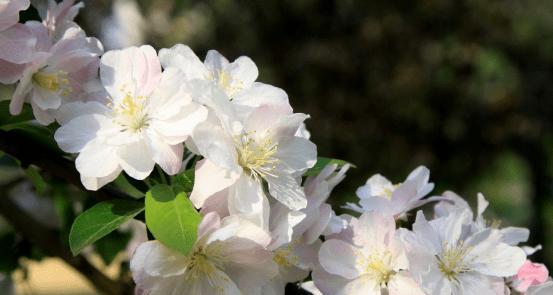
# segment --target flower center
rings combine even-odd
[[[298,264],[299,260],[299,258],[297,255],[293,254],[293,249],[296,243],[298,242],[294,241],[289,244],[274,251],[273,261],[282,267],[290,267]]]
[[[436,256],[437,260],[438,268],[447,279],[452,280],[456,280],[458,275],[465,272],[470,271],[470,269],[466,263],[465,258],[470,249],[471,248],[465,247],[463,243],[461,243],[455,246],[451,246],[445,245],[441,254]]]
[[[130,94],[132,93],[127,93],[126,95],[120,103],[112,107],[115,115],[115,122],[123,126],[127,129],[134,132],[140,132],[149,125],[149,120],[147,112],[147,107],[148,99],[143,96],[134,96]]]
[[[228,280],[228,278],[221,276],[221,269],[226,260],[222,253],[222,249],[221,245],[215,244],[205,246],[201,246],[194,249],[192,254],[188,256],[186,271],[184,275],[184,279],[189,282],[195,281],[201,278],[206,278],[212,287],[216,289],[221,287],[220,280]]]
[[[215,75],[211,74],[208,75],[208,78],[215,81],[221,89],[223,89],[230,99],[232,100],[232,96],[243,89],[243,83],[240,81],[233,81],[232,76],[223,70],[218,70],[216,74]]]
[[[68,96],[72,92],[72,88],[69,84],[68,76],[66,72],[62,71],[53,72],[49,72],[39,71],[32,76],[32,81],[37,85],[42,88],[54,92],[60,91],[61,96]]]
[[[270,171],[274,170],[279,161],[280,160],[274,157],[278,149],[278,144],[272,142],[270,138],[266,137],[258,141],[253,138],[254,132],[250,132],[238,137],[236,141],[237,145],[238,159],[239,164],[254,177],[257,178],[264,176],[276,176]]]
[[[387,187],[383,188],[381,193],[380,197],[387,198],[385,199],[391,200],[393,193],[401,184],[402,183],[397,183],[399,184],[392,185],[390,189],[390,187]]]
[[[395,273],[392,266],[393,262],[393,258],[391,252],[387,250],[381,251],[376,250],[370,254],[371,255],[366,256],[361,253],[357,256],[361,258],[357,261],[360,268],[364,270],[364,276],[367,278],[377,282],[381,287],[385,287]]]

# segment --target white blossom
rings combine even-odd
[[[204,216],[198,231],[198,240],[189,254],[185,256],[164,246],[159,241],[150,241],[139,246],[131,261],[131,269],[138,289],[150,295],[171,295],[184,294],[207,295],[219,294],[238,295],[256,295],[261,294],[261,287],[277,274],[277,268],[270,252],[265,249],[271,238],[266,232],[252,223],[237,216],[231,216],[220,220],[216,212]]]
[[[471,212],[467,210],[458,210],[446,216],[428,222],[421,211],[417,212],[417,217],[413,227],[413,231],[400,230],[409,260],[410,270],[414,279],[420,284],[426,293],[433,295],[482,294],[496,294],[492,282],[496,277],[508,277],[514,275],[527,257],[522,249],[505,244],[499,231],[488,229],[475,232],[470,232],[471,222]]]
[[[145,179],[157,163],[166,173],[173,175],[180,171],[183,154],[183,143],[197,124],[205,119],[207,112],[205,108],[193,102],[186,89],[186,83],[175,70],[167,70],[161,73],[161,68],[155,50],[149,46],[142,46],[107,52],[103,55],[100,70],[101,81],[109,95],[104,102],[92,102],[67,104],[59,119],[62,126],[56,131],[55,139],[64,151],[79,154],[76,160],[76,166],[81,175],[81,179],[86,188],[95,190],[116,178],[122,170],[135,179]]]

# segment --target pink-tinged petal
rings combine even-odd
[[[523,293],[527,291],[530,286],[543,284],[548,280],[549,274],[548,270],[544,264],[534,263],[530,260],[526,260],[524,264],[522,265],[513,279],[513,286],[516,291]]]
[[[119,168],[115,170],[110,174],[104,177],[86,177],[82,175],[81,176],[81,181],[84,187],[88,190],[96,191],[97,190],[107,184],[113,181],[118,177],[122,170],[123,169]]]
[[[149,96],[158,84],[161,76],[161,67],[155,51],[151,46],[146,45],[139,47],[131,47],[121,50],[108,51],[102,56],[100,68],[100,75],[102,83],[115,102],[118,103],[129,94],[132,96]]]
[[[135,142],[124,145],[117,148],[117,155],[120,159],[120,164],[124,171],[130,176],[136,179],[141,180],[146,178],[150,174],[153,169],[155,165],[152,152],[149,146],[144,142],[145,141],[140,140]]]
[[[30,0],[10,0],[6,1],[2,1],[0,4],[0,31],[3,31],[17,23],[18,23],[19,19],[19,12],[28,8],[30,4]]]
[[[271,130],[275,128],[279,128],[280,123],[282,119],[292,114],[292,108],[288,105],[261,105],[253,110],[249,116],[244,123],[244,128],[248,131],[254,131],[258,134],[262,135],[266,134],[267,130]],[[301,123],[300,121],[291,136],[293,135]]]
[[[186,257],[164,246],[159,241],[149,241],[140,245],[137,249],[131,261],[131,271],[144,271],[146,275],[153,276],[174,276],[183,274],[186,270]]]
[[[235,103],[252,107],[257,107],[265,104],[270,105],[289,105],[288,96],[285,91],[277,87],[266,84],[255,82],[252,87],[239,92],[233,97],[233,103]]]
[[[20,24],[17,24],[4,31],[0,31],[0,59],[6,60],[6,61],[18,64],[26,63],[32,61],[34,50],[36,43],[36,39],[30,29],[24,25]]]
[[[230,215],[228,204],[229,189],[227,188],[214,194],[205,201],[200,211],[200,213],[204,215],[212,212],[217,213],[221,217],[225,217]]]
[[[318,267],[313,270],[312,275],[313,281],[316,287],[324,294],[337,294],[350,280],[341,276],[328,273],[321,267]]]
[[[165,143],[162,139],[157,136],[149,136],[148,142],[150,149],[152,153],[154,162],[158,164],[165,172],[170,175],[174,175],[180,171],[182,164],[184,147],[182,143],[178,144],[172,145]]]
[[[47,29],[42,23],[35,21],[26,21],[25,25],[32,33],[36,41],[35,50],[38,52],[49,52],[52,46],[52,41],[48,33]]]
[[[200,240],[205,236],[217,229],[220,228],[221,224],[221,220],[219,216],[216,212],[212,212],[205,214],[202,218],[201,222],[198,227],[198,240]]]
[[[116,153],[116,149],[98,140],[93,140],[86,145],[81,151],[75,162],[76,167],[82,176],[87,177],[105,177],[112,174],[115,170],[119,169],[119,158]]]
[[[189,47],[182,44],[178,44],[169,49],[161,49],[159,53],[159,58],[162,64],[165,69],[172,67],[178,68],[184,75],[188,80],[195,79],[204,79],[208,77],[208,70],[201,61]]]
[[[329,204],[323,204],[319,209],[318,215],[316,221],[307,229],[303,235],[306,243],[312,243],[318,240],[327,227],[333,215],[333,210]]]
[[[28,65],[29,64],[16,64],[0,59],[0,83],[5,84],[12,84],[18,81],[22,76],[25,69]]]
[[[55,59],[63,59],[65,54],[75,50],[80,50],[84,48],[86,44],[86,36],[85,31],[78,27],[72,27],[65,31],[61,39],[53,45],[50,51],[53,55]]]
[[[32,73],[28,73],[29,70],[26,70],[23,75],[20,81],[15,90],[10,102],[9,109],[11,115],[18,115],[22,110],[23,104],[26,98],[32,90]]]
[[[229,195],[228,200],[229,212],[231,215],[238,215],[254,223],[258,226],[266,230],[269,230],[269,220],[270,210],[268,201],[259,182],[245,175],[241,175],[229,189]]]
[[[359,249],[350,244],[340,240],[331,239],[324,242],[319,251],[319,261],[324,270],[332,274],[338,275],[351,280],[361,275],[360,271],[357,268],[357,258]]]
[[[196,208],[201,208],[209,197],[222,190],[230,186],[236,182],[238,175],[232,175],[228,173],[228,171],[219,167],[207,159],[205,159],[196,163],[195,174],[195,181],[193,190],[190,196],[190,199]]]
[[[357,223],[354,228],[355,235],[354,236],[354,243],[357,245],[367,247],[381,247],[385,245],[389,245],[394,236],[396,228],[395,220],[392,216],[372,211],[370,211],[362,214],[359,218]]]

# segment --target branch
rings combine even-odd
[[[133,288],[130,283],[118,282],[110,279],[97,269],[82,255],[74,256],[69,252],[61,241],[60,234],[58,231],[47,228],[28,214],[19,208],[7,195],[6,190],[2,189],[0,192],[0,212],[11,225],[20,233],[50,255],[59,257],[78,271],[94,285],[97,289],[106,294],[111,295],[120,295],[133,294]]]
[[[22,166],[26,167],[32,164],[50,173],[54,176],[76,186],[83,191],[87,191],[83,186],[80,180],[80,175],[76,170],[73,162],[61,156],[59,150],[54,150],[50,147],[37,142],[30,137],[17,132],[0,130],[0,150],[4,151],[20,161]],[[99,201],[103,201],[116,198],[131,198],[120,191],[107,187],[105,187],[95,192],[88,191],[92,197]]]

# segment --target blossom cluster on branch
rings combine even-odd
[[[156,239],[145,242],[137,247],[130,263],[137,294],[163,295],[170,294],[284,294],[286,284],[295,283],[315,294],[441,294],[495,295],[514,294],[542,295],[553,294],[553,283],[544,265],[532,262],[526,258],[540,248],[520,245],[528,240],[529,232],[526,228],[502,227],[485,219],[484,212],[489,203],[479,194],[475,213],[465,200],[452,192],[429,196],[434,187],[427,167],[418,167],[401,183],[395,184],[379,174],[372,176],[357,191],[358,202],[344,205],[352,214],[337,215],[327,201],[352,165],[344,161],[317,157],[317,150],[304,123],[308,115],[294,112],[285,90],[258,81],[258,68],[250,58],[243,56],[231,62],[215,50],[210,50],[203,62],[188,46],[181,44],[157,51],[148,45],[104,52],[99,40],[88,36],[73,20],[83,5],[72,0],[50,1],[46,11],[41,11],[42,21],[18,22],[18,14],[30,6],[29,0],[0,0],[0,83],[16,85],[10,104],[10,114],[18,115],[27,102],[39,124],[58,126],[54,138],[64,152],[72,154],[83,185],[87,190],[98,190],[125,175],[148,185],[144,200],[127,200],[127,210],[110,210],[112,214],[133,218],[144,209],[148,229]],[[88,225],[76,220],[69,240],[74,254],[108,233],[82,229]],[[96,213],[104,208],[99,206],[83,212],[107,228],[115,223]],[[430,202],[434,210],[416,210]],[[86,243],[77,239],[77,234],[86,236]]]

